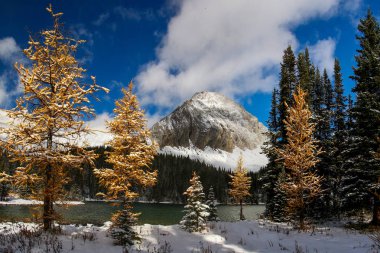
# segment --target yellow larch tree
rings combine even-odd
[[[99,183],[107,189],[107,198],[112,199],[122,200],[124,209],[114,214],[112,219],[114,229],[113,236],[120,244],[131,244],[132,240],[135,235],[130,227],[137,215],[130,212],[131,206],[130,202],[139,196],[138,188],[152,187],[156,182],[157,172],[150,169],[150,165],[156,153],[157,147],[150,139],[150,132],[146,127],[146,122],[143,109],[141,110],[136,96],[132,92],[133,86],[132,81],[127,89],[122,89],[123,97],[115,102],[114,119],[106,124],[113,138],[108,144],[112,150],[107,153],[107,162],[114,167],[110,169],[103,168],[95,170],[95,174],[99,179]]]
[[[63,32],[63,27],[59,20],[63,13],[54,13],[50,4],[47,9],[54,21],[53,29],[40,31],[40,37],[38,41],[30,37],[29,46],[24,53],[31,62],[30,67],[22,64],[15,64],[24,91],[22,96],[16,100],[16,108],[6,111],[10,121],[9,126],[1,128],[0,133],[5,137],[1,139],[1,147],[9,152],[13,162],[18,162],[22,165],[18,169],[13,177],[14,184],[33,184],[35,190],[32,194],[34,198],[43,200],[43,223],[45,231],[51,228],[55,217],[53,203],[61,198],[63,190],[63,184],[68,181],[65,172],[67,168],[78,168],[84,163],[93,164],[94,153],[86,150],[80,141],[83,136],[91,132],[83,121],[94,115],[88,96],[100,90],[109,91],[96,84],[95,78],[91,77],[93,81],[89,84],[82,82],[86,70],[80,66],[75,58],[78,45],[84,42],[65,36]]]
[[[233,198],[235,202],[240,204],[240,219],[244,221],[245,218],[243,214],[243,202],[246,197],[251,196],[250,192],[249,191],[251,187],[251,179],[246,168],[244,168],[243,163],[243,159],[242,155],[240,155],[237,166],[234,171],[232,175],[230,175],[232,180],[230,183],[231,187],[229,191],[229,195]]]
[[[304,220],[305,218],[305,212],[307,205],[319,195],[321,191],[320,183],[322,178],[311,171],[319,160],[317,156],[321,152],[317,146],[317,142],[313,139],[313,134],[315,126],[311,123],[312,115],[305,100],[306,94],[298,85],[296,92],[293,95],[294,101],[292,107],[287,106],[287,116],[284,122],[286,129],[287,142],[282,149],[278,149],[277,152],[287,171],[287,178],[281,186],[287,197],[286,212],[297,219],[300,230],[305,228]]]

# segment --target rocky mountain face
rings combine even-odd
[[[231,152],[236,148],[252,150],[261,146],[265,140],[266,136],[264,134],[267,130],[265,126],[255,117],[249,113],[241,106],[230,99],[218,93],[212,92],[200,92],[195,94],[192,98],[186,101],[169,115],[153,125],[151,130],[153,137],[162,148],[166,146],[177,147],[189,147],[193,146],[199,149],[203,150],[207,147]]]

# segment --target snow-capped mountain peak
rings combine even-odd
[[[250,162],[252,170],[257,170],[257,168],[266,164],[266,159],[265,155],[259,154],[258,150],[266,139],[265,133],[267,130],[263,124],[258,121],[256,117],[247,112],[244,108],[232,100],[216,92],[199,92],[176,109],[170,114],[157,123],[152,128],[153,138],[157,141],[163,152],[187,155],[195,159],[200,159],[218,166],[229,168],[235,167],[236,154],[242,152],[247,160],[253,158],[257,158],[257,164]],[[255,156],[248,158],[247,150],[255,150]],[[229,159],[229,154],[234,156],[234,159]],[[222,161],[218,162],[218,153]],[[207,157],[214,157],[208,160]]]

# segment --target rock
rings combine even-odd
[[[258,119],[248,112],[241,106],[223,95],[213,92],[199,92],[176,109],[170,114],[155,124],[151,128],[153,138],[156,140],[161,148],[166,146],[177,147],[189,147],[194,146],[202,150],[209,147],[230,152],[237,147],[241,149],[254,149],[260,147],[266,139],[265,133],[267,129]]]

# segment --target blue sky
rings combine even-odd
[[[126,86],[130,80],[134,80],[136,86],[135,90],[151,124],[174,109],[178,105],[198,91],[208,90],[221,92],[240,103],[263,123],[267,120],[270,104],[270,91],[278,84],[279,66],[283,51],[290,43],[296,52],[309,47],[313,61],[321,68],[326,67],[331,74],[333,61],[336,56],[341,62],[346,93],[349,93],[354,84],[349,78],[352,73],[355,51],[358,46],[355,38],[357,22],[366,14],[367,9],[371,8],[375,16],[380,16],[380,0],[325,0],[321,1],[305,0],[274,0],[270,1],[242,0],[231,1],[227,0],[134,0],[116,1],[91,0],[75,1],[13,0],[0,2],[0,107],[9,108],[13,106],[13,102],[22,90],[18,85],[18,80],[12,66],[15,61],[26,61],[20,50],[26,48],[29,34],[35,35],[43,29],[51,27],[51,19],[45,9],[50,1],[56,11],[65,12],[62,19],[68,32],[74,36],[88,41],[81,49],[78,57],[90,74],[96,76],[98,83],[111,89],[109,95],[99,94],[102,101],[94,105],[99,117],[92,122],[93,125],[104,125],[103,120],[112,118],[113,101],[119,98],[121,87]]]

